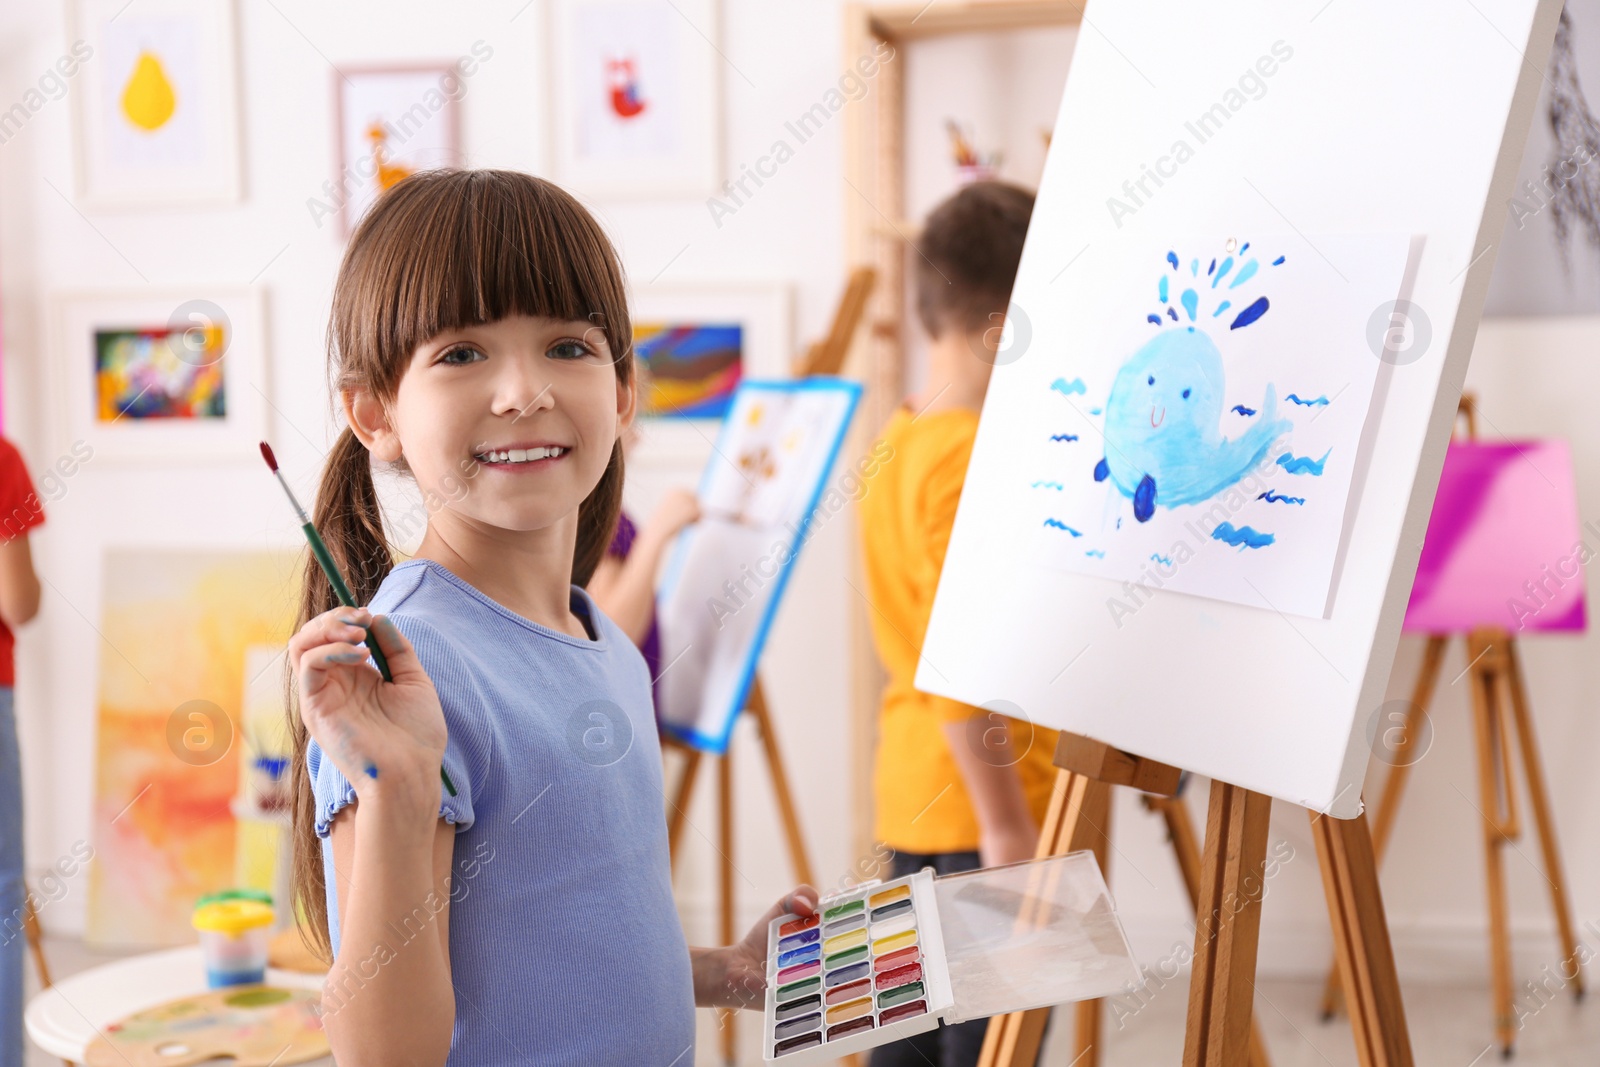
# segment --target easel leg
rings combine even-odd
[[[1350,1009],[1351,1024],[1361,1067],[1412,1067],[1408,1029],[1378,884],[1373,843],[1365,816],[1345,821],[1313,813],[1311,820],[1333,929],[1337,961]]]
[[[1511,702],[1531,801],[1562,947],[1566,955],[1562,961],[1562,976],[1571,975],[1570,982],[1576,997],[1583,997],[1584,985],[1563,870],[1560,860],[1539,751],[1527,702],[1519,656],[1514,641],[1507,640],[1506,670]]]
[[[735,941],[734,865],[733,861],[734,843],[733,822],[731,748],[718,759],[718,807],[720,866],[720,945],[732,945]],[[736,1063],[736,1010],[722,1009],[722,1047],[724,1062],[730,1064]]]
[[[1146,794],[1142,798],[1147,809],[1160,813],[1165,821],[1174,853],[1191,905],[1198,916],[1202,863],[1201,850],[1187,809],[1181,796],[1161,796]],[[1249,1058],[1249,1067],[1270,1067],[1270,1062],[1258,1023],[1252,1019]]]
[[[679,851],[679,844],[683,827],[686,820],[686,814],[699,768],[702,754],[697,748],[683,748],[685,759],[678,783],[670,802],[671,806],[667,816],[670,861],[674,868]]]
[[[1212,782],[1185,1040],[1184,1067],[1232,1067],[1248,1061],[1252,1010],[1270,804],[1270,797],[1220,782]]]
[[[1515,1023],[1512,1013],[1512,993],[1509,932],[1502,849],[1506,841],[1519,835],[1513,814],[1514,784],[1504,772],[1510,768],[1504,748],[1506,739],[1504,714],[1495,685],[1495,674],[1481,662],[1494,651],[1474,634],[1468,640],[1470,687],[1473,701],[1489,913],[1489,929],[1495,1033],[1503,1053],[1508,1053],[1514,1041]]]
[[[1375,808],[1372,826],[1372,846],[1376,862],[1381,864],[1395,820],[1410,770],[1417,760],[1410,748],[1418,739],[1418,726],[1425,717],[1440,673],[1447,641],[1444,636],[1429,636],[1425,647],[1422,664],[1405,718],[1399,727],[1400,737],[1394,748],[1398,760],[1392,765]],[[1331,1020],[1343,1006],[1338,967],[1336,961],[1329,969],[1322,1000],[1323,1021]]]
[[[1042,858],[1096,847],[1106,840],[1103,831],[1109,818],[1110,786],[1080,774],[1062,771],[1058,775],[1036,856]],[[1051,1009],[1042,1008],[991,1018],[979,1062],[981,1067],[1028,1067],[1036,1062],[1042,1037]],[[1092,1067],[1099,1054],[1092,1047],[1086,1057],[1081,1043],[1076,1051],[1075,1067]],[[1083,1037],[1084,1009],[1080,1006],[1078,1018],[1080,1043]]]
[[[1101,999],[1078,1001],[1076,1005],[1072,1064],[1076,1067],[1098,1067],[1103,1013]],[[1093,834],[1089,845],[1105,877],[1109,880],[1109,843],[1111,808],[1111,791],[1108,786],[1104,789],[1105,802],[1096,823],[1098,832]]]
[[[812,874],[785,769],[760,682],[758,678],[752,686],[748,709],[754,717],[766,757],[777,804],[797,878],[800,883],[812,884]]]

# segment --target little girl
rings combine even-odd
[[[760,1006],[767,922],[784,911],[812,914],[818,894],[804,885],[775,905],[738,946],[689,949],[673,906],[650,676],[638,651],[583,590],[613,535],[624,475],[619,437],[634,416],[631,327],[617,255],[594,219],[568,194],[534,177],[503,171],[429,171],[404,179],[375,203],[352,236],[336,283],[329,332],[330,366],[348,425],[332,448],[316,499],[315,522],[363,609],[340,608],[318,567],[306,566],[299,629],[288,645],[294,685],[295,896],[331,969],[323,992],[326,1031],[340,1065],[691,1065],[695,1005]],[[394,565],[370,471],[374,458],[414,476],[430,515],[415,557]],[[370,628],[393,674],[385,683],[361,642]]]

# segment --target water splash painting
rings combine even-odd
[[[1365,339],[1370,309],[1396,297],[1410,246],[1404,235],[1330,235],[1283,233],[1146,242],[1135,237],[1090,250],[1072,287],[1019,284],[1013,299],[1029,303],[1037,362],[1006,377],[1007,407],[993,440],[1015,442],[1012,453],[983,467],[975,449],[968,485],[981,469],[1011,496],[985,500],[999,514],[1025,518],[1027,551],[1048,568],[1082,572],[1124,583],[1158,572],[1166,589],[1227,599],[1260,607],[1264,596],[1281,610],[1316,617],[1325,611],[1353,473],[1378,365]],[[1020,535],[992,530],[992,545]]]

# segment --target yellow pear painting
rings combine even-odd
[[[105,556],[101,610],[93,838],[95,857],[90,873],[87,941],[101,946],[154,946],[192,943],[191,910],[197,897],[233,885],[238,834],[231,803],[237,793],[252,731],[240,728],[246,693],[265,679],[245,677],[247,658],[260,664],[259,646],[285,647],[293,628],[301,553],[118,550]],[[285,668],[280,655],[265,670],[273,675]]]
[[[178,102],[174,88],[160,57],[147,50],[141,52],[123,89],[120,99],[121,113],[134,128],[147,132],[155,132],[167,124],[176,111]]]

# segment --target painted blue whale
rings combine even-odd
[[[1223,439],[1219,426],[1224,409],[1224,372],[1220,354],[1208,335],[1189,328],[1166,330],[1139,349],[1119,370],[1106,405],[1105,432],[1106,452],[1094,470],[1095,481],[1110,479],[1115,488],[1133,501],[1135,516],[1141,522],[1150,520],[1156,506],[1172,507],[1206,500],[1232,485],[1260,463],[1278,437],[1292,428],[1289,420],[1277,417],[1275,390],[1268,384],[1260,413],[1246,433],[1234,439]]]

